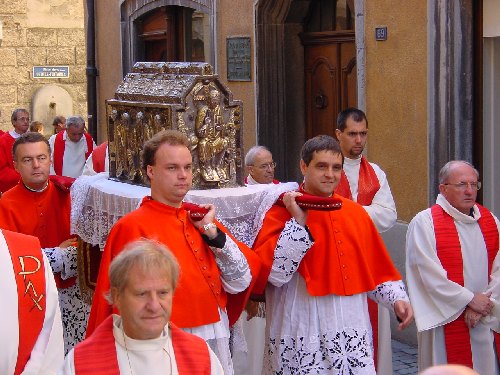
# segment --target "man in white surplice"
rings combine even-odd
[[[404,328],[411,322],[413,314],[401,277],[393,265],[375,226],[364,209],[360,205],[332,193],[339,182],[342,169],[342,155],[338,142],[330,136],[317,136],[307,141],[302,148],[300,166],[304,179],[299,191],[285,193],[283,200],[284,207],[275,205],[268,211],[253,248],[262,259],[263,265],[253,292],[258,294],[265,290],[267,319],[265,356],[263,373],[304,374],[344,374],[375,375],[372,346],[371,329],[367,308],[367,295],[394,311],[401,320],[400,329]],[[339,209],[330,211],[304,210],[297,203],[295,198],[306,195],[313,205],[331,196],[343,206]]]
[[[419,348],[419,366],[420,370],[436,364],[456,363],[471,366],[481,374],[499,374],[498,358],[495,353],[494,332],[499,332],[500,306],[498,302],[500,290],[497,252],[499,248],[498,219],[486,209],[476,203],[477,190],[481,187],[477,170],[470,164],[464,161],[450,161],[439,172],[439,193],[435,205],[421,212],[410,222],[407,234],[406,253],[407,282],[417,324]]]
[[[336,135],[340,145],[344,158],[343,173],[335,192],[362,205],[369,215],[380,233],[387,231],[393,227],[397,219],[396,207],[385,172],[376,164],[368,161],[362,154],[366,145],[368,136],[368,121],[364,112],[356,108],[348,108],[338,113]],[[374,306],[369,310],[372,325],[378,325],[377,350],[377,371],[381,374],[392,374],[392,346],[389,311],[381,305]]]

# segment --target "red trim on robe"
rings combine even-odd
[[[74,351],[75,375],[114,375],[119,374],[119,367],[116,350],[115,341],[113,334],[113,317],[110,315],[98,326],[92,335],[77,345]],[[194,335],[185,332],[170,323],[170,327],[176,364],[180,375],[203,374],[209,375],[211,372],[210,356],[207,345],[204,340]]]
[[[54,143],[53,158],[53,165],[55,174],[61,176],[63,167],[63,156],[64,156],[66,140],[64,140],[64,134],[67,134],[65,130],[64,132],[60,132],[56,135]],[[85,154],[85,161],[89,157],[93,150],[93,140],[91,136],[87,133],[83,133],[87,144],[87,151]]]
[[[371,204],[374,196],[380,188],[380,183],[376,174],[373,168],[364,156],[362,156],[360,166],[358,184],[358,188],[357,203],[366,206]],[[340,182],[334,192],[348,199],[353,200],[348,179],[344,171],[342,170]]]
[[[19,343],[17,360],[14,375],[21,374],[30,358],[33,348],[39,336],[42,329],[46,310],[46,286],[44,260],[38,239],[34,237],[21,234],[5,230],[2,231],[10,253],[14,273],[17,287],[19,323]]]
[[[431,207],[431,212],[433,220],[435,233],[437,254],[443,268],[447,273],[448,279],[464,287],[463,266],[462,251],[459,237],[454,220],[442,207],[437,204]],[[464,312],[458,318],[444,326],[445,342],[447,357],[447,362],[451,364],[461,364],[466,366],[473,367],[469,331],[464,318]],[[490,211],[476,203],[481,215],[478,224],[484,237],[487,250],[488,264],[488,274],[490,276],[493,262],[499,248],[499,237],[497,225]],[[498,334],[495,333],[495,343],[497,351],[497,355],[500,354],[499,347],[500,342]]]

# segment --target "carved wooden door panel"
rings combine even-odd
[[[308,138],[321,134],[334,135],[337,114],[342,110],[351,106],[356,106],[357,101],[356,82],[356,52],[354,32],[346,31],[342,32],[325,32],[305,33],[301,35],[305,53],[305,67],[306,133]]]

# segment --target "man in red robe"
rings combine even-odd
[[[77,259],[76,247],[72,246],[76,240],[70,233],[70,211],[71,207],[69,189],[53,182],[49,179],[50,159],[50,150],[47,140],[39,133],[28,132],[19,137],[13,144],[14,166],[21,178],[17,185],[4,194],[0,200],[0,227],[6,229],[34,236],[38,238],[56,276],[56,280],[59,290],[64,329],[66,352],[84,337],[85,330],[89,307],[81,298],[78,286],[76,282],[77,270]]]
[[[302,148],[300,166],[305,181],[298,192],[287,192],[283,198],[284,207],[275,205],[266,214],[261,230],[254,244],[254,249],[262,259],[263,267],[254,290],[258,294],[265,291],[267,320],[264,374],[276,373],[361,374],[375,374],[370,323],[367,308],[367,296],[392,309],[401,320],[400,329],[404,328],[411,322],[413,314],[400,275],[392,263],[381,238],[366,211],[358,204],[333,194],[341,176],[343,159],[338,142],[330,136],[318,136],[307,141]],[[326,211],[301,209],[295,198],[305,194],[312,195],[313,204],[320,198],[332,197],[332,203],[341,203],[341,209]]]
[[[151,196],[145,197],[140,208],[124,216],[113,227],[108,237],[102,258],[87,331],[87,338],[96,327],[113,312],[103,295],[110,287],[108,271],[111,260],[118,255],[127,243],[142,238],[154,239],[168,246],[177,258],[181,268],[181,277],[174,297],[171,321],[179,327],[206,340],[219,358],[226,373],[232,373],[232,363],[229,348],[229,327],[239,316],[244,306],[246,295],[240,293],[248,289],[253,276],[258,275],[259,259],[244,245],[236,242],[223,226],[215,221],[215,209],[213,205],[203,205],[209,211],[198,221],[192,221],[188,211],[183,205],[183,200],[192,185],[192,158],[187,137],[178,131],[168,130],[157,134],[145,143],[143,149],[143,166],[151,186]],[[256,260],[256,268],[250,268]]]
[[[337,128],[335,132],[341,148],[344,159],[343,169],[339,184],[335,190],[337,194],[361,204],[372,220],[380,233],[388,231],[396,224],[397,216],[396,207],[386,175],[377,164],[370,162],[362,155],[368,138],[368,121],[364,112],[356,108],[348,108],[339,113],[337,120]],[[374,334],[375,354],[378,372],[392,374],[392,346],[389,311],[369,299],[369,312]]]
[[[12,147],[15,140],[21,135],[28,131],[29,127],[29,114],[27,110],[21,108],[13,111],[11,119],[14,129],[0,136],[0,193],[4,193],[9,189],[16,185],[20,178],[19,173],[15,170],[13,162]]]
[[[163,245],[155,241],[147,240],[141,240],[130,243],[111,263],[109,269],[110,288],[109,299],[120,315],[109,316],[97,328],[91,336],[77,346],[67,357],[62,371],[64,375],[91,375],[124,373],[139,374],[205,374],[220,375],[224,374],[221,364],[206,342],[197,336],[185,332],[169,322],[172,310],[172,303],[180,272],[178,263],[172,253]]]

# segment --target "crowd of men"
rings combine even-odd
[[[54,119],[55,134],[47,141],[41,133],[28,131],[30,114],[22,108],[12,114],[13,130],[0,136],[0,265],[2,312],[0,374],[257,374],[392,374],[390,311],[396,316],[403,330],[416,318],[419,348],[419,368],[430,373],[461,373],[500,374],[496,332],[500,332],[499,239],[499,219],[475,201],[481,185],[478,171],[467,161],[450,161],[440,170],[437,203],[418,214],[409,225],[406,242],[408,295],[401,276],[392,261],[380,234],[393,226],[397,218],[396,206],[384,171],[362,155],[368,138],[368,120],[361,110],[349,107],[338,115],[335,138],[324,134],[307,140],[300,151],[301,183],[297,191],[288,191],[267,211],[252,248],[239,241],[217,219],[217,208],[212,204],[200,205],[203,212],[198,221],[191,217],[194,207],[183,202],[193,183],[193,163],[188,138],[175,129],[160,132],[143,144],[142,167],[152,190],[138,208],[119,219],[109,233],[101,260],[96,289],[91,307],[81,298],[78,281],[76,237],[70,231],[70,185],[77,176],[106,171],[107,142],[98,147],[85,130],[84,120],[78,116]],[[278,185],[272,153],[262,145],[250,148],[245,158],[247,186],[258,184]],[[250,356],[237,360],[230,327],[241,317],[262,320],[254,329]],[[461,365],[442,368],[431,366],[448,364]]]

